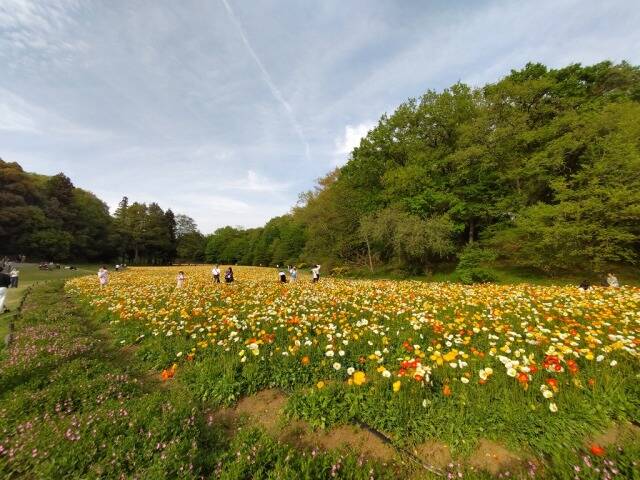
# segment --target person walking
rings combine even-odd
[[[18,288],[19,278],[19,271],[17,268],[13,267],[10,272],[10,287],[13,288]]]
[[[5,313],[5,302],[8,289],[11,283],[10,276],[3,271],[3,267],[0,267],[0,314]]]
[[[100,285],[100,289],[101,288],[105,287],[108,283],[109,282],[109,278],[108,271],[105,266],[102,266],[98,271],[98,277]]]
[[[177,285],[177,288],[182,288],[186,277],[183,271],[179,271],[179,272],[176,278]]]
[[[607,278],[607,283],[610,287],[615,288],[619,288],[619,282],[616,276],[612,273],[608,273]]]
[[[218,265],[215,265],[212,271],[213,278],[215,283],[220,283],[220,273],[221,273]]]
[[[312,270],[312,281],[313,283],[317,283],[319,281],[320,277],[320,269],[321,267],[318,263]]]
[[[225,282],[227,283],[231,283],[234,281],[234,277],[232,268],[230,267],[229,267],[226,272],[225,275]]]

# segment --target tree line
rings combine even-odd
[[[441,92],[428,91],[419,98],[406,101],[390,115],[385,114],[351,154],[347,163],[320,180],[315,190],[305,193],[290,215],[273,219],[262,229],[241,230],[224,227],[213,234],[207,244],[208,259],[258,264],[299,261],[373,268],[379,266],[420,273],[460,263],[466,274],[484,276],[480,265],[510,265],[546,273],[589,271],[601,272],[612,265],[635,265],[640,255],[640,68],[624,63],[603,62],[590,66],[573,65],[553,70],[541,64],[529,64],[498,81],[476,89],[459,82]]]
[[[234,263],[258,265],[321,263],[329,267],[383,268],[419,273],[457,266],[471,281],[491,278],[491,265],[515,266],[544,273],[603,271],[613,265],[636,265],[640,254],[640,68],[626,63],[603,62],[590,66],[575,64],[554,70],[540,64],[529,64],[494,83],[476,89],[459,82],[440,92],[428,91],[419,98],[406,100],[390,115],[385,114],[349,156],[348,163],[325,176],[312,191],[304,193],[289,214],[271,219],[263,227],[246,229],[226,226],[205,237],[191,218],[124,198],[112,217],[105,204],[90,193],[74,187],[64,174],[48,177],[25,173],[16,163],[0,163],[0,253],[24,253],[55,259],[116,259],[125,263],[163,264],[174,261]]]
[[[176,215],[169,209],[165,211],[157,204],[131,203],[124,197],[114,215],[110,215],[107,205],[91,193],[74,186],[70,179],[62,173],[52,176],[46,176],[25,172],[19,164],[6,162],[0,159],[0,256],[16,257],[23,255],[33,261],[54,261],[58,262],[83,261],[92,262],[113,261],[130,264],[169,264],[181,257],[189,261],[204,261],[205,238],[198,230],[194,220],[185,215]]]

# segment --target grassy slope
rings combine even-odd
[[[308,455],[275,441],[259,430],[250,426],[240,429],[232,439],[222,426],[208,421],[208,406],[197,400],[191,390],[174,378],[169,385],[160,383],[158,372],[147,372],[148,364],[131,350],[117,347],[109,331],[89,309],[67,297],[59,280],[36,286],[26,299],[22,313],[16,323],[16,338],[9,348],[0,353],[0,478],[189,478],[217,478],[234,479],[257,478],[328,478],[333,465],[339,464],[345,473],[341,478],[365,479],[375,472],[375,478],[393,478],[383,474],[377,465],[359,464],[356,456],[333,452]]]
[[[9,289],[7,295],[5,307],[12,311],[0,315],[0,349],[4,348],[4,339],[8,331],[10,318],[14,316],[22,298],[29,287],[35,284],[52,280],[63,279],[94,273],[97,269],[90,266],[84,266],[76,271],[60,269],[61,270],[45,271],[39,270],[37,265],[33,264],[27,264],[23,265],[17,265],[20,272],[19,285],[18,289]]]

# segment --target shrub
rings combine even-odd
[[[459,256],[459,262],[456,269],[456,273],[461,282],[466,284],[481,283],[486,283],[496,281],[497,277],[495,273],[489,266],[497,257],[496,253],[491,250],[481,248],[476,244],[471,244],[466,247]]]

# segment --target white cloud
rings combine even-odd
[[[267,177],[260,175],[252,170],[248,170],[245,178],[220,182],[217,183],[217,188],[224,190],[236,190],[254,192],[266,192],[271,193],[284,192],[290,187],[290,183],[280,182],[275,181]]]
[[[369,131],[376,125],[372,122],[364,122],[356,125],[347,125],[344,131],[344,135],[335,140],[335,153],[337,157],[333,160],[335,165],[339,165],[344,164],[355,147],[359,146],[361,139],[366,136]]]
[[[242,25],[227,0],[222,0],[225,8],[230,18],[236,26],[244,45],[258,67],[267,85],[273,96],[284,108],[298,137],[299,137],[305,148],[305,156],[309,161],[310,157],[310,147],[300,124],[290,103],[284,97],[280,89],[275,84],[270,74],[257,54],[246,34]]]

